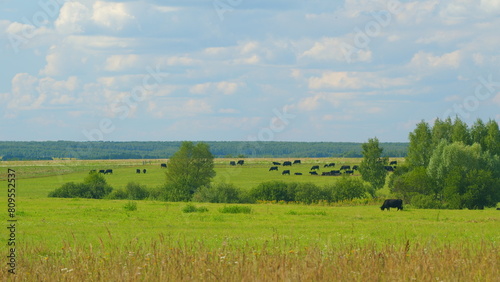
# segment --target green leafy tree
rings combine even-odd
[[[207,144],[202,142],[195,144],[192,142],[184,141],[181,145],[180,149],[170,158],[166,172],[167,184],[165,187],[167,200],[174,201],[189,201],[198,188],[204,186],[208,186],[215,175],[214,164],[214,158]]]
[[[482,149],[488,151],[493,155],[499,155],[500,157],[500,131],[498,123],[493,120],[489,120],[487,124],[485,125],[486,129],[486,135],[484,138],[484,142],[485,148]]]
[[[428,175],[425,167],[417,167],[412,170],[403,174],[399,175],[394,174],[394,179],[391,175],[391,180],[389,184],[390,191],[398,197],[403,199],[404,202],[408,203],[412,203],[413,197],[421,195],[432,196],[433,199],[438,199],[440,190],[433,189],[435,186],[434,180]],[[398,172],[400,170],[398,167]]]
[[[437,185],[437,189],[442,189],[443,200],[448,204],[448,207],[458,209],[467,208],[472,209],[483,208],[486,206],[494,206],[500,200],[500,196],[498,191],[499,177],[498,168],[500,165],[499,157],[491,155],[488,151],[483,152],[481,146],[477,143],[470,146],[458,143],[447,144],[443,141],[434,152],[427,169],[428,175],[432,177]]]
[[[471,138],[471,143],[476,143],[480,144],[484,151],[485,149],[486,151],[486,137],[488,134],[488,130],[485,125],[481,119],[477,119],[476,121],[471,128],[470,132]]]
[[[454,122],[453,124],[451,136],[451,142],[462,142],[463,144],[470,145],[471,143],[470,135],[468,127],[466,123],[461,120],[457,117]]]
[[[360,164],[359,169],[363,180],[371,184],[372,188],[374,188],[369,191],[373,198],[376,191],[384,186],[386,178],[387,172],[385,167],[388,163],[388,157],[382,158],[383,148],[380,147],[379,141],[376,137],[372,139],[369,139],[367,143],[362,143],[362,150],[363,158]]]
[[[426,122],[422,121],[417,124],[417,128],[409,134],[410,143],[408,149],[407,161],[411,167],[415,167],[420,166],[426,167],[428,165],[433,149],[432,137],[431,130]]]
[[[432,147],[436,147],[440,142],[443,139],[448,140],[446,141],[451,142],[453,133],[453,127],[452,123],[451,118],[448,117],[447,119],[443,121],[438,118],[434,121],[434,124],[431,130],[432,140]],[[423,130],[423,128],[420,129]]]

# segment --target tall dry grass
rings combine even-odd
[[[350,243],[333,246],[312,246],[299,249],[293,243],[273,241],[261,246],[233,246],[227,243],[217,248],[208,247],[204,242],[174,242],[162,237],[146,244],[136,241],[123,245],[102,242],[100,246],[81,246],[67,244],[59,250],[48,250],[41,246],[28,246],[19,251],[17,274],[8,276],[5,266],[2,272],[2,281],[414,281],[500,281],[500,249],[494,242],[484,242],[478,245],[465,242],[461,244],[438,246],[428,246],[409,241],[405,244],[395,245],[388,243],[383,245]]]

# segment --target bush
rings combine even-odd
[[[130,201],[124,205],[123,208],[128,211],[136,211],[137,209],[137,203]]]
[[[49,193],[48,197],[69,198],[90,198],[88,195],[88,187],[82,183],[78,183],[71,182],[63,184],[60,188],[59,188]]]
[[[191,204],[188,204],[182,208],[182,212],[186,213],[199,212],[208,212],[208,208],[204,207],[197,207]]]
[[[236,187],[232,184],[223,183],[219,183],[212,186],[213,185],[208,186],[204,186],[197,190],[193,196],[193,201],[201,202],[220,203],[240,203],[240,197],[241,191]]]
[[[269,181],[261,183],[256,187],[251,190],[251,195],[255,200],[268,201],[275,201],[277,202],[282,201],[286,201],[286,202],[295,200],[295,189],[297,185],[296,183],[286,183],[282,181]]]
[[[100,174],[96,172],[92,172],[87,176],[85,177],[83,182],[88,188],[88,194],[86,193],[89,197],[84,197],[86,198],[101,199],[103,198],[112,192],[113,188],[109,185],[107,183],[105,177]]]
[[[252,211],[251,207],[245,206],[224,206],[223,208],[219,209],[219,212],[222,213],[234,213],[232,214],[240,213],[244,213],[248,214]]]
[[[48,197],[73,198],[86,198],[101,199],[105,197],[111,193],[113,189],[110,185],[107,184],[105,178],[94,171],[84,178],[83,183],[77,183],[71,182],[63,184],[61,187],[49,193]]]
[[[147,197],[151,200],[158,200],[165,201],[166,199],[166,192],[164,186],[159,186],[161,187],[151,188],[149,191],[149,197]]]
[[[325,186],[325,193],[329,194],[329,200],[332,202],[336,202],[348,200],[352,200],[356,198],[365,198],[370,185],[358,178],[354,178],[349,176],[343,176],[343,177],[336,182],[336,183]]]
[[[181,185],[177,185],[172,183],[168,183],[163,186],[164,191],[163,196],[164,196],[164,200],[174,202],[187,202],[191,200],[192,194]]]
[[[411,204],[413,207],[423,209],[440,209],[444,208],[443,203],[432,196],[430,195],[423,195],[419,194],[414,196],[413,196]]]
[[[298,183],[295,188],[295,196],[294,201],[301,202],[307,204],[317,203],[321,200],[326,200],[327,197],[324,190],[312,183]]]
[[[127,194],[129,199],[137,200],[141,200],[145,199],[149,197],[149,192],[146,187],[147,186],[140,185],[134,182],[129,182],[126,187]]]
[[[114,190],[105,198],[110,199],[116,199],[121,200],[126,199],[128,198],[128,194],[125,190],[121,189],[117,189],[115,190]]]

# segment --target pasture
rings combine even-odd
[[[361,206],[334,206],[287,204],[264,204],[242,205],[251,208],[250,214],[233,214],[220,212],[225,204],[191,203],[197,207],[205,207],[207,211],[188,213],[182,211],[188,203],[170,203],[154,201],[135,201],[138,210],[126,210],[127,200],[47,199],[47,193],[69,181],[80,182],[90,169],[113,169],[113,175],[106,175],[109,184],[117,190],[132,181],[152,187],[160,185],[165,181],[164,171],[160,167],[161,159],[145,163],[141,160],[113,161],[101,161],[3,162],[0,185],[7,187],[5,171],[9,168],[16,169],[17,185],[16,275],[7,276],[7,266],[3,264],[1,276],[3,281],[106,280],[141,281],[256,281],[347,280],[351,281],[396,280],[428,280],[494,281],[500,277],[500,212],[493,209],[477,210],[419,210],[406,207],[404,211],[380,211],[380,204]],[[243,189],[248,189],[263,181],[276,180],[313,182],[320,185],[336,179],[332,176],[307,176],[311,165],[333,162],[353,165],[359,163],[360,159],[310,159],[289,169],[304,175],[281,175],[281,170],[269,172],[271,159],[247,160],[244,166],[229,166],[229,160],[216,159],[217,181],[230,182]],[[146,174],[135,174],[137,168],[148,170]],[[2,217],[7,220],[7,211]],[[2,237],[9,236],[6,230]]]

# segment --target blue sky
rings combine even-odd
[[[471,125],[477,118],[500,120],[500,2],[496,0],[424,1],[368,0],[325,1],[321,0],[287,0],[265,1],[256,0],[114,1],[75,1],[53,0],[27,1],[0,0],[0,117],[0,140],[155,141],[188,140],[228,140],[365,142],[368,138],[377,137],[384,142],[406,142],[416,123],[457,115]]]

